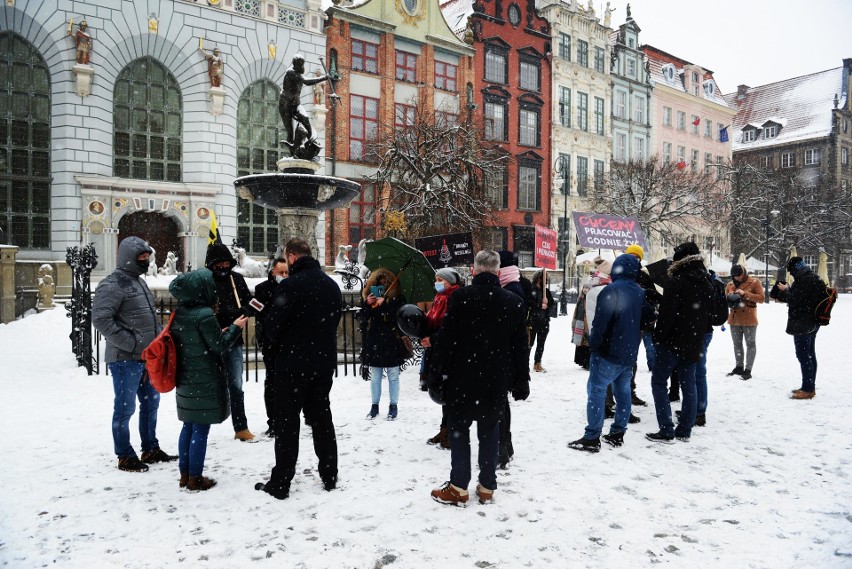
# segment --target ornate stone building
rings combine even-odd
[[[644,55],[640,50],[639,35],[641,30],[628,9],[626,22],[619,27],[618,31],[612,33],[611,79],[613,87],[612,100],[612,113],[613,160],[620,162],[627,162],[631,160],[645,160],[652,154],[651,143],[651,104],[652,88],[649,70]]]

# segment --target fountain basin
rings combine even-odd
[[[274,209],[289,208],[302,208],[320,210],[326,210],[346,206],[360,193],[361,184],[343,178],[305,173],[278,172],[248,175],[236,179],[233,184],[240,196],[261,206]]]

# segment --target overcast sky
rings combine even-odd
[[[842,58],[852,58],[852,0],[631,0],[631,14],[641,29],[640,43],[646,43],[713,71],[715,80],[724,93],[734,92],[738,84],[746,84],[752,87],[842,66]],[[611,27],[615,29],[625,22],[627,0],[610,0],[613,11]],[[593,0],[600,17],[607,0]],[[579,0],[583,6],[587,5],[587,0]]]

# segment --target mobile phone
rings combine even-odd
[[[375,297],[379,297],[383,296],[385,292],[385,288],[384,285],[372,285],[370,289],[371,294]]]

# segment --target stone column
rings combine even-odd
[[[15,319],[15,264],[18,247],[4,245],[0,245],[0,323],[8,323]]]
[[[316,237],[316,230],[318,222],[319,210],[306,208],[278,208],[276,211],[278,215],[278,224],[280,244],[284,244],[290,239],[295,237],[303,239],[309,246],[314,257],[319,259],[318,254],[318,245]]]

